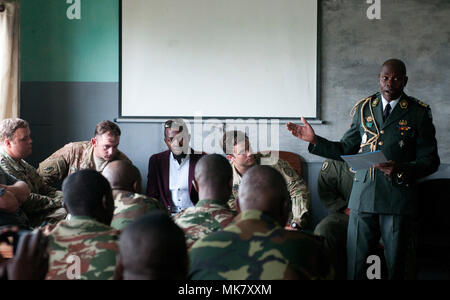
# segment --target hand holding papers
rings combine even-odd
[[[383,163],[387,163],[388,161],[382,151],[376,151],[374,152],[370,152],[353,155],[344,155],[340,157],[354,170],[360,170],[372,168],[375,165]]]

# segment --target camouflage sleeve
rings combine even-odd
[[[281,172],[286,181],[289,192],[291,197],[292,205],[292,221],[298,224],[300,228],[304,228],[307,224],[308,215],[310,210],[310,200],[309,191],[307,186],[305,182],[289,164],[285,161],[280,159],[278,163],[276,168]]]
[[[232,211],[237,211],[236,202],[238,199],[238,195],[239,185],[235,184],[234,184],[232,188],[232,192],[230,196],[230,198],[227,203],[229,207]]]
[[[53,154],[45,160],[39,164],[38,172],[41,177],[45,183],[49,185],[53,185],[67,176],[69,167],[68,158],[70,154],[70,147],[65,146]]]
[[[30,193],[26,201],[23,203],[22,208],[27,215],[33,215],[38,214],[42,212],[46,212],[57,209],[62,207],[62,192],[55,193],[55,197],[51,197],[39,194],[34,193]]]

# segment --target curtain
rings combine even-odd
[[[0,0],[0,120],[19,116],[19,38],[20,34],[19,30],[20,18],[19,12],[20,0]]]

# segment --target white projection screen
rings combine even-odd
[[[318,0],[121,0],[121,87],[120,118],[157,118],[178,117],[189,118],[195,116],[218,118],[275,118],[298,119],[300,115],[313,119],[318,117],[317,77],[318,67]]]

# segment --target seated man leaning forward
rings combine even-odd
[[[31,191],[27,199],[23,204],[21,208],[29,219],[33,227],[41,225],[44,221],[49,222],[56,222],[63,219],[66,215],[66,211],[62,207],[62,192],[58,191],[54,188],[46,184],[38,174],[36,169],[24,160],[32,153],[32,143],[29,125],[26,121],[18,118],[12,119],[4,119],[0,124],[0,166],[10,175],[22,181],[26,182]]]
[[[53,227],[49,226],[44,229],[50,238],[49,247],[50,258],[49,269],[46,280],[70,280],[74,279],[91,280],[106,280],[113,279],[118,249],[117,243],[119,236],[118,232],[109,226],[112,219],[114,208],[114,203],[109,183],[101,174],[93,170],[83,170],[70,175],[63,183],[64,203],[72,218],[68,220],[62,221]]]
[[[118,230],[122,230],[139,217],[146,214],[151,211],[156,210],[165,210],[164,206],[156,199],[140,194],[141,188],[141,178],[139,170],[133,165],[127,161],[120,160],[109,163],[104,169],[102,174],[109,182],[111,187],[115,205],[114,216],[110,226]]]
[[[235,213],[227,206],[227,202],[231,194],[232,188],[233,173],[230,165],[226,158],[217,154],[213,154],[202,157],[198,162],[195,169],[194,187],[198,191],[199,197],[199,201],[195,207],[188,208],[174,217],[176,224],[182,228],[185,233],[186,241],[188,249],[200,238],[211,233],[222,229],[229,225],[235,217]]]
[[[222,145],[223,150],[226,154],[231,163],[233,171],[233,192],[228,203],[230,207],[234,210],[236,209],[236,201],[238,197],[238,191],[243,175],[252,167],[256,165],[260,165],[262,161],[263,155],[259,154],[253,154],[251,148],[247,135],[243,132],[235,130],[226,132],[223,136]],[[305,182],[289,164],[283,160],[279,159],[272,167],[279,171],[283,176],[287,183],[292,205],[292,212],[288,221],[292,228],[300,229],[304,229],[307,224],[308,215],[310,208],[309,190]]]
[[[160,211],[155,211],[139,218],[128,226],[121,235],[119,243],[119,252],[115,276],[115,280],[186,280],[188,272],[188,258],[186,244],[183,232],[173,221],[167,213]]]
[[[290,198],[284,178],[276,169],[268,166],[253,166],[243,177],[239,190],[238,209],[242,212],[236,218],[235,223],[221,231],[215,232],[202,238],[195,243],[189,252],[190,262],[189,278],[195,280],[270,280],[293,279],[333,279],[334,272],[323,251],[320,238],[297,231],[284,230],[283,226],[287,221],[290,209]]]
[[[193,187],[192,183],[194,176],[195,165],[202,155],[196,154],[189,146],[190,136],[185,122],[181,119],[167,120],[164,126],[164,132],[165,142],[169,150],[156,154],[152,155],[149,161],[148,171],[147,194],[150,197],[155,198],[161,201],[169,212],[176,213],[193,206],[198,202],[198,195]]]
[[[110,162],[116,160],[125,160],[130,161],[127,156],[118,150],[118,147],[120,142],[121,130],[115,123],[107,120],[97,124],[93,138],[89,141],[69,143],[54,153],[39,165],[38,172],[47,184],[54,185],[69,175],[79,170],[92,169],[102,172],[106,165]]]

